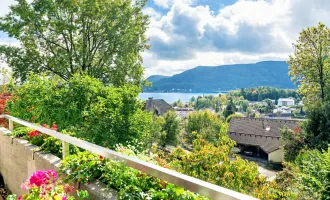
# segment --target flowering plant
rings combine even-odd
[[[28,193],[18,198],[20,200],[46,200],[50,199],[57,200],[74,200],[75,198],[69,195],[76,191],[73,186],[67,184],[63,185],[59,185],[58,174],[53,170],[48,170],[46,171],[36,171],[26,182],[22,184],[21,188],[29,192]],[[77,196],[81,199],[88,198],[89,194],[85,191],[77,191]],[[16,195],[11,195],[6,199],[16,199]]]
[[[47,135],[45,134],[40,133],[38,130],[34,130],[28,133],[29,138],[29,142],[30,140],[31,144],[33,144],[37,146],[41,146],[44,142],[44,141],[47,137]],[[46,124],[43,124],[42,127],[57,131],[57,125],[55,124],[52,125],[52,127],[50,127]]]

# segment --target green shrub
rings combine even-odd
[[[150,133],[152,118],[152,114],[142,110],[144,104],[136,99],[141,89],[136,86],[124,86],[120,88],[116,88],[112,86],[106,86],[96,79],[88,76],[74,75],[71,79],[66,82],[56,76],[50,77],[31,74],[28,79],[24,84],[16,87],[13,93],[13,98],[8,103],[7,110],[14,116],[29,121],[48,124],[56,123],[59,130],[68,129],[79,129],[78,136],[100,145],[113,148],[118,143],[125,145],[134,140],[143,141]]]
[[[175,146],[178,144],[178,140],[180,129],[180,121],[177,115],[174,111],[169,111],[165,113],[163,117],[164,118],[163,131],[161,142],[160,142],[162,146],[169,145]]]
[[[18,127],[14,129],[12,133],[13,136],[19,138],[28,139],[28,135],[33,129],[26,127]]]
[[[236,118],[243,117],[243,115],[241,114],[233,114],[229,115],[226,119],[226,122],[229,123],[230,123],[230,122],[232,118]]]
[[[41,151],[45,153],[50,153],[59,157],[60,158],[62,158],[62,141],[57,139],[53,137],[49,137],[44,138],[43,144],[41,146]],[[79,148],[75,146],[70,144],[69,147],[69,152],[71,155],[76,153],[79,152]],[[67,130],[63,130],[62,133],[75,137],[75,133],[66,131]]]
[[[60,172],[66,175],[65,182],[74,182],[78,181],[81,183],[87,183],[98,179],[109,187],[113,188],[119,191],[119,199],[172,199],[207,199],[196,194],[186,191],[182,188],[163,181],[159,179],[140,172],[137,170],[129,167],[121,162],[109,160],[99,156],[86,152],[82,152],[75,155],[71,155],[64,159],[60,168]]]
[[[219,119],[217,115],[206,110],[207,111],[197,111],[192,113],[188,115],[186,126],[185,128],[187,133],[187,138],[189,142],[190,143],[192,143],[194,139],[195,140],[197,135],[201,136],[205,139],[210,142],[215,143],[218,141],[220,129],[223,122]],[[193,134],[193,132],[195,132],[198,134]]]

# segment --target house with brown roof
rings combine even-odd
[[[280,132],[285,126],[291,129],[296,129],[299,125],[299,121],[291,120],[274,119],[238,118],[232,118],[230,122],[229,129],[229,136],[232,140],[236,141],[238,148],[243,152],[251,152],[252,155],[260,157],[267,158],[269,162],[280,163],[284,161],[284,153],[282,147],[281,139],[281,134]]]
[[[172,107],[172,106],[162,99],[157,99],[149,98],[146,102],[145,109],[149,111],[150,112],[154,112],[152,113],[158,116],[165,114],[166,112],[170,110],[175,110]]]

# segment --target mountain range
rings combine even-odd
[[[216,66],[212,67],[210,66],[199,66],[194,68],[172,76],[164,76],[156,75],[150,76],[147,80],[152,83],[152,87],[145,87],[143,92],[216,92],[233,90],[243,88],[248,88],[262,86],[268,86],[286,89],[294,89],[296,88],[291,81],[291,79],[288,74],[288,64],[284,61],[265,61],[251,64],[239,64]]]

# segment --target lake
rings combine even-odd
[[[142,100],[146,100],[150,97],[152,97],[154,99],[164,99],[166,102],[171,103],[172,103],[180,99],[183,102],[189,102],[189,101],[193,95],[196,99],[198,96],[209,95],[216,95],[220,93],[141,93],[140,92],[139,97]],[[223,93],[223,94],[228,92],[220,92]]]

